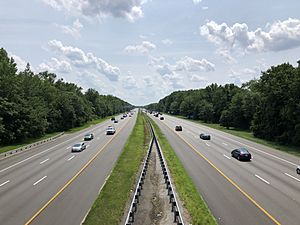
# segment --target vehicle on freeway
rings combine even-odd
[[[111,121],[114,121],[115,119],[115,117],[113,117],[112,116]]]
[[[125,119],[123,118],[125,117],[121,117],[121,120]]]
[[[235,149],[231,152],[231,156],[239,160],[246,160],[250,161],[252,157],[250,153],[246,148],[242,147],[240,148]]]
[[[175,127],[175,131],[182,131],[182,126],[178,125],[176,126]]]
[[[118,120],[116,119],[115,118],[114,123],[118,123]]]
[[[160,120],[164,120],[164,117],[160,117]]]
[[[109,135],[111,135],[115,134],[116,131],[114,127],[113,126],[109,126],[106,130],[106,134]]]
[[[201,133],[200,136],[201,139],[206,140],[210,140],[211,138],[211,136],[209,134]]]
[[[84,142],[79,142],[81,143],[78,143],[72,146],[72,152],[80,152],[84,150],[85,148],[86,150],[86,146]]]
[[[298,167],[297,165],[296,172],[296,173],[300,175],[300,164]]]
[[[127,114],[123,114],[124,119],[126,116],[127,118]]]
[[[88,141],[93,139],[94,137],[93,133],[87,133],[89,134],[85,134],[84,139],[84,141]]]

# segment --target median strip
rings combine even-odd
[[[145,156],[148,144],[150,140],[150,133],[143,116],[139,113],[135,126],[125,145],[125,146],[110,176],[92,207],[83,224],[86,225],[119,225],[123,217],[128,199],[131,193],[136,180],[136,177],[140,167],[141,163]]]

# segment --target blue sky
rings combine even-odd
[[[233,83],[239,85],[251,79],[259,77],[261,72],[273,65],[289,62],[296,66],[299,59],[300,45],[300,0],[281,1],[277,0],[251,1],[229,0],[133,0],[50,0],[1,0],[0,5],[0,47],[5,48],[18,64],[18,69],[23,70],[26,62],[30,62],[32,70],[36,72],[47,70],[55,73],[66,81],[76,83],[85,89],[92,87],[102,94],[112,94],[136,105],[142,105],[157,101],[175,90],[202,88],[212,83],[224,84]]]

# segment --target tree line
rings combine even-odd
[[[80,126],[93,119],[101,118],[130,110],[133,107],[128,103],[116,97],[109,95],[100,95],[95,89],[88,89],[84,94],[82,88],[73,83],[64,82],[63,79],[57,79],[56,74],[45,71],[35,74],[31,71],[29,63],[24,71],[18,72],[16,63],[13,58],[9,58],[5,49],[1,48],[0,53],[0,145],[12,144],[20,142],[28,138],[40,137],[47,133],[67,130],[74,127]]]
[[[174,92],[162,99],[157,103],[146,106],[148,109],[170,113],[176,115],[180,115],[210,123],[218,123],[222,126],[229,128],[234,128],[253,131],[254,136],[283,144],[300,146],[300,61],[298,61],[298,66],[294,67],[287,62],[277,66],[273,66],[262,73],[259,79],[255,79],[245,83],[240,87],[233,84],[228,84],[222,85],[212,84],[203,89]]]

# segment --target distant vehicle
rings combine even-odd
[[[118,120],[116,119],[115,118],[114,123],[118,123]]]
[[[178,125],[179,126],[175,126],[175,131],[182,131],[182,126]]]
[[[121,120],[125,119],[123,118],[125,117],[121,117]]]
[[[93,133],[89,133],[84,136],[84,141],[92,140],[94,137]]]
[[[109,126],[106,130],[106,134],[109,135],[111,135],[115,134],[116,131],[114,127],[113,126]]]
[[[206,140],[210,140],[211,138],[212,137],[208,134],[201,133],[200,136],[201,139]]]
[[[74,145],[73,144],[72,151],[73,152],[80,152],[84,150],[85,148],[86,150],[86,146],[84,142],[79,142],[81,143],[78,143]]]
[[[160,117],[160,120],[164,120],[164,117]]]
[[[239,148],[235,149],[231,152],[231,156],[239,160],[248,160],[250,161],[252,157],[250,153],[247,149],[242,147],[243,148]]]
[[[124,119],[126,116],[127,118],[127,114],[123,114]]]
[[[297,165],[296,172],[296,173],[300,175],[300,164],[298,167]]]
[[[112,116],[111,121],[114,121],[115,119],[115,117],[113,117]]]
[[[153,115],[156,117],[158,117],[160,115],[157,113]]]

